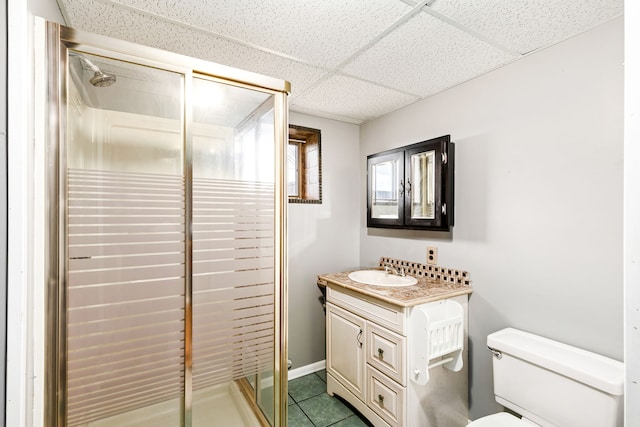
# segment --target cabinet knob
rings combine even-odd
[[[384,399],[384,395],[383,397],[380,393],[377,397],[378,397],[378,401],[380,405],[383,405]]]
[[[383,357],[384,350],[380,348],[377,349],[378,355],[378,356],[381,360]]]

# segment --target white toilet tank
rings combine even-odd
[[[498,357],[494,351],[493,364],[494,388],[497,402],[541,426],[617,427],[623,425],[624,364],[620,362],[597,354],[512,328],[507,328],[487,336],[487,346],[499,353]]]

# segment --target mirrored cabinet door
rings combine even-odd
[[[406,214],[404,224],[408,228],[427,228],[437,230],[448,230],[453,224],[453,146],[448,137],[442,137],[405,147],[405,154],[406,194],[405,201]]]
[[[394,152],[372,157],[368,159],[368,187],[372,189],[368,194],[369,198],[368,203],[368,216],[374,220],[389,224],[400,225],[403,223],[404,211],[404,157],[402,152]]]
[[[447,231],[453,226],[454,154],[454,144],[449,141],[451,136],[448,135],[368,156],[368,182],[367,227],[378,227],[424,229]]]
[[[410,205],[410,219],[435,219],[435,193],[436,189],[435,182],[435,150],[431,150],[425,151],[421,150],[415,154],[409,153],[408,159],[410,172],[406,184],[408,195],[407,200]]]

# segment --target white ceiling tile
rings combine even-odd
[[[417,97],[389,89],[346,76],[336,75],[324,81],[317,86],[300,96],[296,97],[291,100],[292,109],[300,108],[306,111],[313,110],[348,117],[363,121],[371,119],[409,104],[416,101]]]
[[[183,23],[191,25],[247,43],[258,44],[264,48],[316,65],[330,67],[339,64],[409,11],[411,7],[399,0],[362,0],[356,1],[334,0],[182,0],[159,1],[155,0],[111,0]]]
[[[423,13],[416,16],[383,39],[344,68],[344,72],[358,77],[422,97],[431,95],[493,69],[516,58],[509,54],[469,35],[469,34],[431,16]]]
[[[623,0],[522,0],[518,1],[508,0],[436,0],[432,5],[432,9],[453,19],[461,24],[502,45],[524,54],[539,48],[547,46],[594,27],[623,13]]]
[[[140,44],[174,52],[257,73],[289,81],[292,88],[292,95],[303,92],[325,74],[324,70],[270,54],[225,40],[210,34],[197,31],[165,21],[153,19],[147,15],[105,3],[99,0],[89,0],[75,1],[66,1],[67,14],[73,16],[72,27]]]
[[[292,85],[291,109],[358,123],[390,112],[417,99],[429,96],[508,63],[533,50],[542,48],[594,27],[623,13],[623,0],[430,0],[431,6],[418,11],[414,0],[165,0],[58,0],[69,26],[199,58],[290,81]]]

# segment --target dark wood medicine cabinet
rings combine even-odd
[[[370,155],[367,158],[367,227],[419,229],[449,231],[454,224],[454,144],[450,140],[450,134],[410,145]]]

